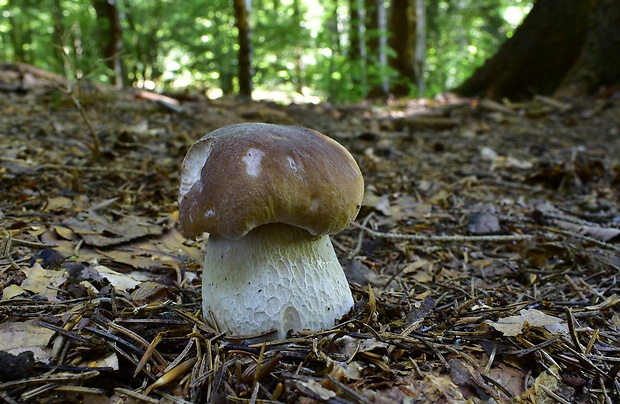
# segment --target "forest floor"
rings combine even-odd
[[[564,103],[542,97],[523,104],[501,104],[447,96],[432,100],[408,100],[356,105],[282,105],[184,95],[179,103],[140,92],[118,92],[88,85],[74,89],[71,97],[57,87],[23,82],[3,86],[0,107],[0,402],[145,402],[430,403],[453,402],[618,402],[620,398],[620,243],[620,97],[616,95]],[[306,126],[327,134],[346,146],[358,161],[366,182],[364,205],[354,225],[332,238],[358,303],[334,330],[293,334],[288,340],[248,345],[214,331],[200,316],[201,242],[184,239],[177,227],[178,172],[187,149],[206,132],[228,124],[253,121]]]

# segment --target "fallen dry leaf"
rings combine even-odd
[[[581,235],[588,236],[601,241],[610,241],[620,235],[620,228],[607,228],[598,226],[588,225],[583,225],[561,220],[557,220],[556,224],[560,227]]]
[[[97,272],[109,281],[117,290],[122,291],[132,290],[142,283],[151,280],[152,276],[145,272],[141,271],[133,271],[129,273],[121,273],[113,270],[105,266],[101,265],[94,268]]]
[[[24,268],[23,271],[27,278],[22,282],[21,287],[24,289],[40,295],[47,298],[50,301],[58,301],[57,296],[57,289],[66,281],[67,277],[64,270],[46,270],[37,262],[30,268]]]
[[[63,224],[81,237],[86,244],[99,247],[106,247],[121,244],[142,237],[149,235],[160,235],[163,231],[163,227],[149,219],[133,216],[122,217],[115,221],[111,221],[102,216],[92,212],[83,212],[80,217],[67,220]]]
[[[511,316],[503,318],[495,322],[493,321],[488,321],[488,324],[499,331],[502,332],[504,336],[516,336],[522,333],[522,330],[526,323],[534,327],[539,327],[552,326],[563,321],[556,317],[548,315],[536,309],[529,309],[527,310],[522,310],[518,316]]]
[[[337,396],[335,392],[324,387],[318,382],[312,379],[311,379],[307,381],[298,381],[297,384],[298,388],[305,389],[317,396],[322,400],[328,400]]]
[[[27,292],[26,290],[17,285],[13,284],[5,288],[2,292],[2,300],[9,300],[14,297],[19,296]]]
[[[28,351],[32,351],[36,360],[48,363],[52,351],[46,347],[55,332],[38,325],[38,320],[29,320],[22,322],[10,322],[0,323],[0,350],[16,355],[22,352]]]

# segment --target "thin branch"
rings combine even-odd
[[[405,240],[425,242],[460,242],[511,241],[516,241],[529,240],[540,236],[530,235],[521,235],[517,234],[509,235],[488,235],[476,236],[454,235],[421,235],[417,234],[385,233],[376,231],[357,223],[352,223],[352,225],[367,232],[369,234],[374,237],[398,240]],[[545,238],[549,238],[549,236],[545,236]],[[555,239],[556,237],[551,238]]]

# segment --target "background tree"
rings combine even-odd
[[[122,66],[121,54],[123,49],[123,30],[119,11],[116,0],[92,0],[93,7],[96,10],[97,20],[100,30],[98,32],[100,45],[105,62],[110,70],[110,75],[114,83],[117,88],[122,88],[123,84],[124,72]]]
[[[612,85],[620,80],[620,2],[607,0],[566,0],[562,2],[551,0],[538,0],[527,17],[511,38],[502,45],[498,52],[468,79],[455,90],[462,95],[480,95],[485,97],[499,99],[505,97],[515,100],[528,98],[536,94],[550,95],[557,91],[564,95],[585,95],[604,85]]]
[[[416,11],[415,0],[392,0],[391,9],[391,14],[390,45],[393,51],[390,61],[390,65],[397,73],[397,78],[390,87],[390,92],[397,96],[404,96],[408,95],[412,86],[416,81],[416,62],[415,58],[416,42]]]
[[[414,58],[416,83],[419,94],[423,94],[425,90],[424,74],[426,54],[427,49],[426,46],[426,8],[423,0],[415,0],[416,31],[415,42],[415,49]]]
[[[251,11],[251,0],[234,0],[235,15],[238,32],[239,49],[238,54],[239,80],[239,91],[242,96],[251,97],[253,88],[252,77],[253,77],[252,68],[252,47],[250,23],[249,15]]]
[[[579,58],[571,68],[564,78],[556,94],[561,97],[576,97],[591,94],[602,88],[620,85],[620,2],[613,0],[600,0],[591,15],[587,37]]]
[[[286,93],[287,99],[298,99],[299,93],[337,102],[350,102],[394,92],[404,95],[430,96],[456,86],[497,49],[498,43],[514,29],[502,16],[507,8],[526,9],[530,1],[522,0],[306,0],[256,0],[252,11],[246,15],[250,36],[242,35],[249,53],[241,50],[235,3],[243,5],[239,0],[188,0],[181,3],[168,0],[89,0],[90,7],[73,0],[0,0],[4,20],[0,18],[0,60],[31,62],[42,68],[67,75],[71,79],[81,76],[96,82],[115,84],[120,77],[128,85],[160,90],[191,88],[215,96],[226,94],[252,93],[255,97],[272,96],[275,92]],[[398,12],[403,4],[416,3],[415,20],[409,12],[405,23],[399,23],[404,14]],[[411,54],[412,37],[420,45],[417,56]],[[423,13],[427,16],[427,30],[418,23]],[[416,77],[425,87],[414,87]],[[396,61],[406,61],[409,66],[401,67]],[[406,37],[400,34],[404,28],[408,31]],[[418,63],[412,74],[411,63]]]

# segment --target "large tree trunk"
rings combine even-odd
[[[602,88],[616,85],[620,85],[620,0],[599,0],[598,5],[591,15],[590,26],[586,42],[579,58],[573,67],[566,76],[556,95],[563,98],[581,96],[593,93]]]
[[[123,44],[123,31],[120,18],[120,14],[115,0],[93,0],[93,5],[97,14],[97,20],[100,30],[100,42],[105,62],[109,69],[113,72],[112,77],[114,85],[118,88],[122,88],[124,75],[122,66],[121,55]]]
[[[238,55],[239,71],[239,90],[241,95],[245,97],[251,97],[253,88],[252,79],[252,55],[251,34],[249,16],[251,5],[251,0],[234,0],[234,4],[236,23],[238,30],[239,51]]]
[[[513,100],[526,99],[536,94],[552,94],[560,85],[564,77],[578,59],[586,39],[591,11],[599,0],[538,0],[529,14],[511,38],[505,42],[494,56],[490,59],[467,80],[456,89],[457,93],[468,96],[478,95],[494,99],[508,98]]]

